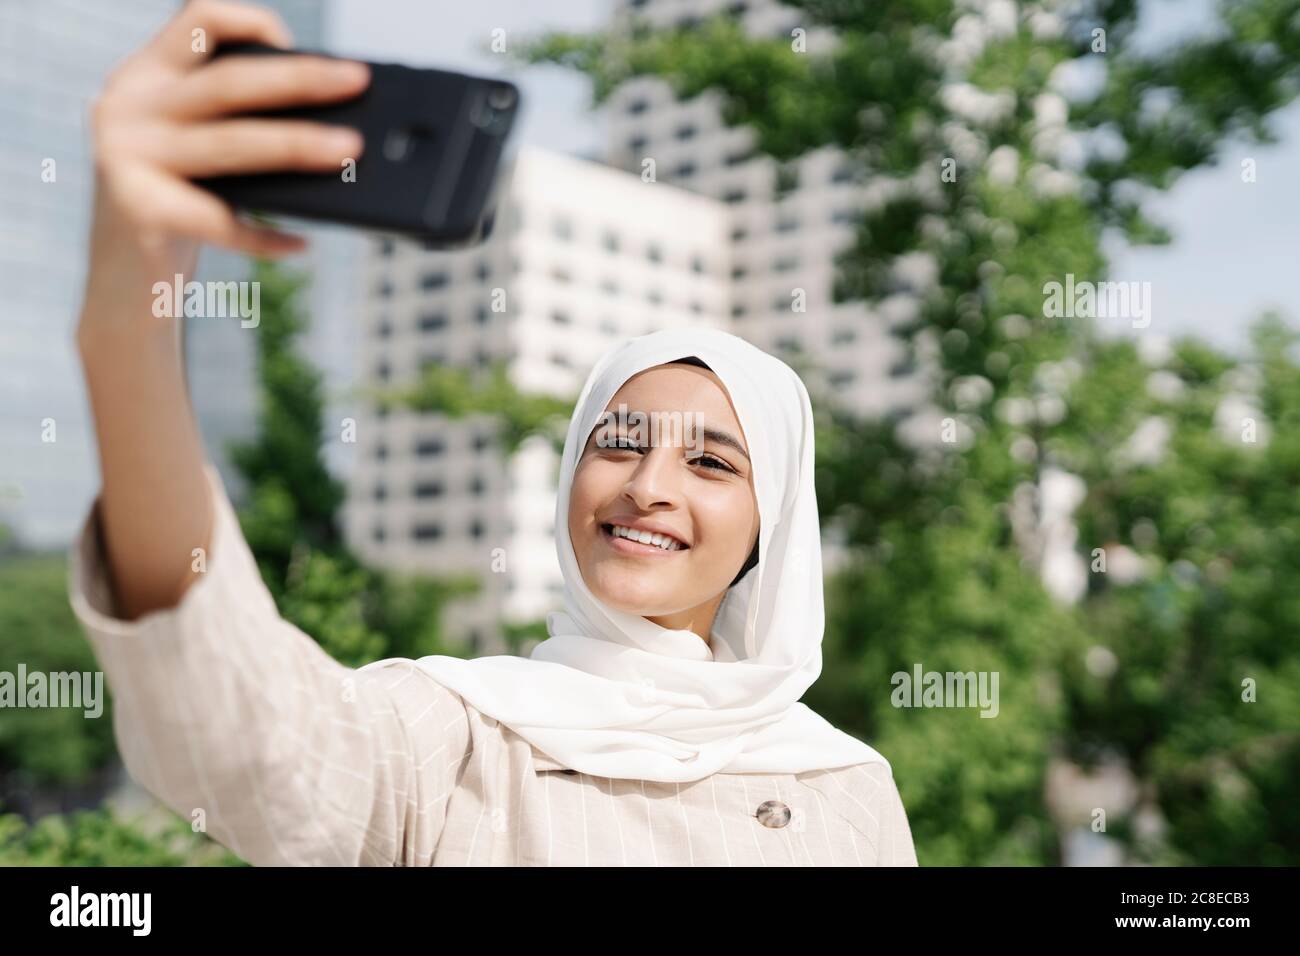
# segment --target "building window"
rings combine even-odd
[[[829,383],[835,387],[845,387],[851,385],[856,378],[856,373],[851,370],[843,370],[831,373],[828,378]]]
[[[853,343],[856,339],[856,333],[854,329],[850,328],[839,328],[833,334],[831,340],[832,344],[839,345]]]
[[[440,288],[446,285],[448,281],[448,275],[444,272],[439,271],[427,273],[422,277],[421,286],[426,291]]]
[[[786,272],[791,271],[797,267],[798,263],[797,257],[788,256],[777,259],[774,263],[774,270],[777,272]]]
[[[471,477],[468,486],[470,493],[476,496],[482,496],[486,489],[486,484],[480,475],[476,474]]]
[[[374,456],[376,460],[386,460],[389,456],[389,451],[387,445],[381,442],[375,448]]]
[[[571,367],[571,362],[567,355],[556,352],[550,354],[549,359],[552,364],[558,367],[567,369]]]
[[[675,178],[687,178],[695,174],[697,167],[695,163],[691,162],[684,162],[678,166],[674,172]]]
[[[372,537],[374,541],[382,543],[386,538],[386,532],[383,525],[374,525],[372,532]]]
[[[413,487],[412,492],[413,496],[418,499],[426,499],[440,497],[443,493],[443,486],[441,482],[436,480],[428,480],[417,482]]]
[[[660,248],[657,244],[651,243],[647,248],[647,257],[651,262],[658,263],[662,263],[662,252]]]
[[[736,318],[743,317],[748,311],[745,305],[741,304],[734,304],[731,309],[731,315]]]
[[[391,374],[391,366],[386,361],[378,363],[375,370],[376,377],[383,381],[389,381]]]
[[[476,307],[475,314],[475,322],[480,325],[483,325],[487,323],[489,319],[489,311],[485,306],[480,305]]]
[[[424,457],[428,457],[440,455],[444,450],[444,444],[438,437],[420,439],[416,442],[415,449],[417,456]]]
[[[913,358],[907,357],[892,364],[888,373],[891,378],[901,378],[913,374],[917,369],[917,364]]]
[[[442,526],[434,521],[429,523],[423,523],[413,526],[411,532],[412,538],[418,541],[427,541],[440,539],[442,535]]]
[[[849,183],[854,181],[855,177],[855,169],[847,165],[841,165],[836,168],[831,178],[832,182],[837,183]]]
[[[630,138],[627,142],[628,150],[635,154],[639,153],[646,147],[648,140],[644,135],[637,135]]]
[[[475,274],[478,281],[485,281],[491,277],[491,268],[489,264],[486,260],[480,260],[477,265]]]
[[[429,332],[439,330],[443,328],[447,325],[448,319],[445,313],[437,312],[439,313],[428,313],[421,316],[418,321],[418,326],[421,331]]]
[[[796,230],[799,226],[799,220],[795,217],[787,217],[781,219],[777,222],[776,229],[777,232],[786,233]]]
[[[388,494],[387,487],[384,483],[380,482],[375,485],[373,489],[373,497],[375,501],[383,501],[387,499]]]
[[[643,98],[639,98],[631,101],[627,107],[627,113],[631,115],[637,115],[646,111],[649,107],[648,101]],[[635,7],[641,5],[633,3]]]
[[[731,275],[733,279],[740,279],[745,277],[748,273],[748,269],[743,265],[738,265],[732,268]]]
[[[742,241],[748,237],[748,231],[745,227],[741,226],[733,229],[731,233],[731,240],[734,242]]]
[[[694,254],[691,259],[691,264],[692,270],[696,273],[704,273],[706,268],[705,262],[702,256],[698,254]]]
[[[620,243],[618,235],[610,230],[604,233],[602,241],[604,247],[607,251],[616,252],[620,250]]]
[[[744,151],[734,152],[727,155],[724,161],[726,165],[732,167],[740,165],[750,159],[753,154],[749,149]]]
[[[468,529],[471,537],[475,539],[481,539],[485,532],[485,527],[483,523],[480,519],[476,518],[471,521]]]
[[[742,202],[747,198],[747,194],[745,190],[740,188],[734,188],[727,191],[722,197],[724,201],[730,204],[736,204]]]
[[[687,123],[679,126],[675,132],[676,138],[682,141],[686,141],[694,138],[697,133],[697,128],[692,124]]]
[[[419,361],[419,370],[421,374],[427,374],[429,371],[446,363],[446,358],[444,354],[440,352],[434,352],[422,356]]]
[[[385,237],[380,240],[380,254],[384,257],[391,257],[394,250],[394,244],[392,239]]]
[[[572,319],[567,313],[560,309],[556,309],[551,312],[552,321],[556,324],[561,325],[568,325],[572,324]]]
[[[564,217],[557,217],[553,223],[553,234],[558,238],[564,240],[570,240],[573,235],[573,229],[572,222],[568,219]]]
[[[375,330],[378,337],[383,338],[389,338],[393,331],[393,326],[390,320],[386,318],[381,320],[376,326]]]
[[[377,293],[382,298],[387,298],[391,297],[393,290],[393,285],[389,279],[385,278],[380,280],[377,286]]]
[[[480,451],[488,447],[491,443],[491,437],[483,433],[475,433],[472,442],[473,447],[476,451]]]

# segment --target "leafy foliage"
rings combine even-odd
[[[1138,804],[1105,808],[1134,859],[1182,862],[1296,862],[1300,857],[1295,799],[1300,654],[1289,586],[1300,569],[1294,544],[1298,372],[1285,324],[1270,318],[1257,326],[1255,354],[1241,361],[1195,341],[1179,341],[1165,361],[1144,359],[1134,342],[1109,338],[1091,320],[1049,318],[1043,306],[1046,282],[1105,278],[1104,236],[1116,231],[1134,243],[1167,242],[1167,230],[1145,217],[1143,200],[1192,169],[1213,165],[1230,137],[1270,141],[1269,117],[1300,91],[1300,2],[1249,0],[1222,5],[1213,30],[1159,49],[1135,42],[1136,0],[1006,5],[1014,19],[994,24],[995,10],[943,0],[783,0],[804,14],[807,53],[784,37],[750,37],[732,16],[659,32],[634,24],[596,35],[547,34],[523,45],[522,59],[568,65],[589,75],[598,104],[632,76],[658,76],[683,99],[707,92],[720,98],[726,122],[752,130],[758,152],[784,166],[825,146],[840,149],[870,192],[854,241],[838,256],[835,299],[866,302],[870,314],[904,315],[894,326],[917,364],[935,377],[928,411],[970,439],[949,444],[902,441],[893,421],[864,421],[822,396],[818,427],[820,513],[849,549],[850,560],[829,586],[823,674],[805,699],[835,723],[878,745],[895,766],[922,863],[1055,863],[1062,829],[1045,800],[1051,762],[1067,758],[1085,767],[1118,752],[1141,786]],[[1049,599],[1040,582],[1041,545],[1018,512],[1038,520],[1048,471],[1076,474],[1087,490],[1074,515],[1080,561],[1130,548],[1148,562],[1137,580],[1097,569],[1077,605]],[[1000,717],[889,706],[888,674],[924,669],[1000,672]],[[1223,436],[1223,402],[1252,373],[1258,420],[1273,436],[1260,446]],[[1154,418],[1170,426],[1161,454],[1136,462],[1121,454]],[[1066,95],[1057,82],[1066,67],[1095,75],[1093,89]],[[1155,807],[1167,828],[1157,840],[1135,823],[1140,811]],[[1246,677],[1258,684],[1257,703],[1241,699]],[[1064,147],[1084,143],[1081,162]]]
[[[336,660],[355,667],[390,656],[463,655],[464,649],[447,645],[438,626],[443,606],[455,597],[473,593],[480,584],[472,575],[437,580],[365,567],[344,544],[337,514],[346,492],[325,466],[322,452],[324,395],[320,373],[296,351],[296,342],[305,327],[298,300],[306,278],[272,262],[258,261],[253,278],[261,283],[262,310],[258,333],[261,398],[258,433],[254,441],[232,449],[231,458],[250,484],[249,500],[240,513],[241,527],[282,615],[318,641]]]

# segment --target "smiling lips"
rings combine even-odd
[[[634,530],[618,524],[602,524],[601,534],[613,549],[622,553],[641,556],[666,555],[684,551],[689,549],[685,544],[669,535]]]

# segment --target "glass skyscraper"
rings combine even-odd
[[[5,315],[0,322],[0,520],[26,547],[60,547],[71,539],[99,483],[92,426],[75,352],[74,331],[82,297],[93,181],[87,124],[89,107],[109,71],[157,30],[180,6],[176,0],[0,0],[0,291]],[[248,330],[199,320],[188,342],[198,415],[212,446],[251,422],[255,393],[251,386],[253,343]],[[310,0],[263,0],[282,14],[301,47],[322,46],[325,4]],[[311,313],[322,319],[345,305],[346,269],[335,268],[326,286],[314,285],[310,294],[323,305]],[[333,234],[317,243],[311,266],[320,274],[321,256],[338,263],[348,238]],[[310,342],[315,360],[334,368],[347,344],[326,348],[316,343],[330,338],[314,329]],[[200,269],[212,274],[246,268],[236,257],[205,254]],[[224,385],[215,393],[210,386],[214,379]]]

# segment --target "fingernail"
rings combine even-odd
[[[369,77],[369,68],[366,64],[356,61],[342,60],[335,63],[334,71],[340,81],[350,83],[359,82]]]
[[[360,133],[352,129],[341,128],[330,131],[328,135],[329,146],[334,151],[350,155],[358,154],[364,146],[364,141]]]

